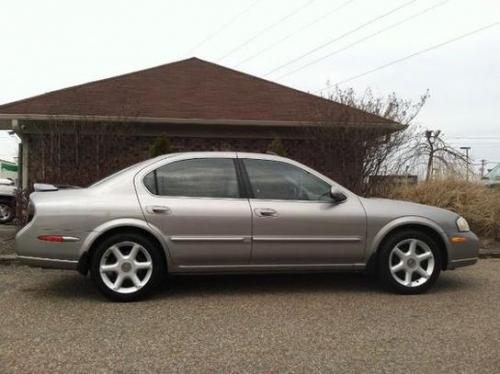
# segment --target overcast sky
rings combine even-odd
[[[331,83],[341,82],[415,53],[500,21],[500,0],[352,0],[190,0],[126,1],[122,0],[48,1],[0,0],[1,12],[0,104],[65,87],[195,56],[314,93]],[[443,130],[454,146],[472,146],[472,156],[478,161],[483,158],[493,162],[500,162],[500,29],[498,25],[344,83],[340,87],[352,87],[359,91],[371,86],[378,95],[394,91],[402,97],[415,99],[429,88],[431,97],[417,121],[424,127]],[[16,146],[5,131],[0,133],[0,157],[15,156]]]

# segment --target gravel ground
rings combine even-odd
[[[175,278],[152,298],[142,302],[123,304],[109,302],[99,295],[90,280],[70,271],[32,269],[18,265],[0,266],[0,372],[202,372],[483,372],[498,372],[500,368],[500,259],[487,259],[475,266],[443,274],[431,293],[418,296],[398,296],[381,291],[373,279],[358,274],[229,276],[211,277],[206,276]]]

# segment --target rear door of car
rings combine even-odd
[[[341,203],[334,203],[330,197],[331,184],[311,172],[296,165],[278,160],[261,159],[257,156],[238,154],[250,186],[253,228],[252,265],[346,265],[346,267],[363,262],[365,244],[366,216],[358,197],[346,191],[347,199]]]
[[[176,265],[180,267],[208,267],[230,265],[243,265],[249,263],[251,248],[251,213],[248,199],[243,196],[238,179],[234,153],[212,154],[206,157],[173,158],[136,178],[136,186],[140,202],[147,221],[152,225],[160,229],[164,236],[171,256]]]

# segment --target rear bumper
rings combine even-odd
[[[43,241],[38,239],[39,235],[53,234],[45,228],[41,229],[30,223],[17,233],[16,238],[16,253],[19,260],[23,263],[27,265],[46,268],[71,269],[77,269],[80,252],[81,242],[82,244],[81,236],[73,232],[67,234],[72,237],[70,241],[60,242]]]
[[[37,267],[48,268],[62,269],[77,270],[78,265],[78,261],[74,260],[65,260],[48,258],[17,255],[18,259],[24,264],[31,266]]]

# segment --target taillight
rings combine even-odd
[[[43,241],[56,242],[63,242],[64,240],[64,236],[58,235],[40,235],[42,236],[38,236],[38,239]]]
[[[76,242],[80,240],[78,237],[69,236],[55,235],[42,235],[38,236],[39,240],[51,242]]]

